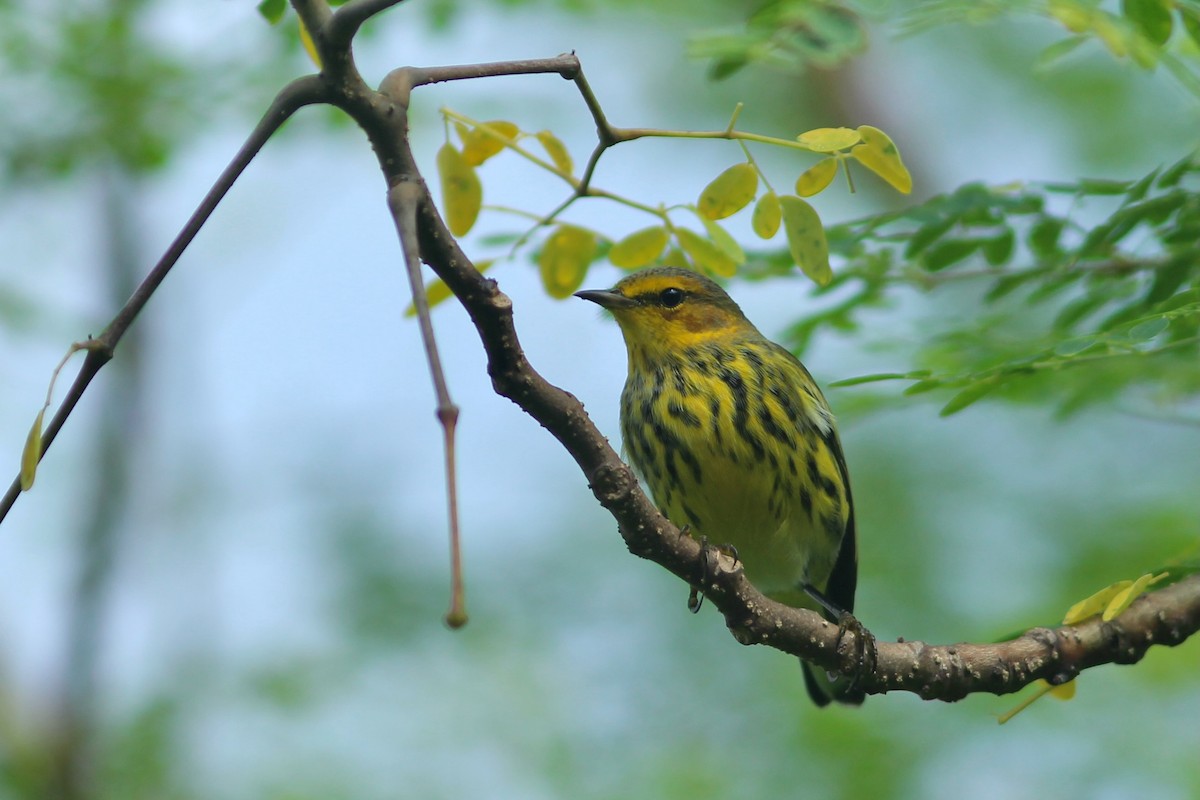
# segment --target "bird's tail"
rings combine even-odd
[[[832,700],[847,705],[861,705],[865,699],[865,693],[853,686],[851,679],[841,676],[830,677],[829,673],[802,660],[800,661],[806,688],[813,702],[819,707],[827,706]]]

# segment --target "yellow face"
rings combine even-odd
[[[640,271],[621,280],[610,290],[578,291],[577,296],[595,302],[613,313],[631,350],[642,350],[648,354],[663,350],[676,350],[716,338],[754,330],[734,301],[716,283],[693,271],[674,267],[661,267]]]

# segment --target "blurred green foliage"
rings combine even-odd
[[[795,346],[802,350],[824,326],[854,332],[860,312],[895,300],[895,293],[908,289],[955,298],[961,309],[943,317],[912,355],[912,370],[844,379],[841,386],[906,379],[908,395],[955,388],[941,413],[951,414],[992,393],[1068,412],[1134,394],[1168,408],[1200,391],[1200,163],[1192,156],[1133,181],[1100,180],[1001,187],[970,184],[917,206],[830,228],[831,249],[846,261],[832,283],[818,291],[839,297],[838,301],[801,319],[789,331]],[[789,265],[777,254],[767,254],[756,264],[758,277],[788,273]]]

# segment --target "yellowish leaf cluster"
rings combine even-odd
[[[720,222],[753,205],[751,226],[758,238],[771,239],[783,228],[793,260],[816,284],[827,285],[833,277],[825,233],[817,211],[802,198],[818,194],[830,185],[840,169],[853,159],[902,192],[911,191],[911,179],[892,140],[876,128],[818,128],[799,134],[794,141],[733,132],[731,123],[727,138],[798,148],[825,156],[798,177],[794,195],[777,195],[743,144],[747,160],[726,168],[703,188],[694,205],[685,206],[697,216],[703,230],[678,225],[666,207],[653,208],[609,193],[590,189],[587,193],[607,197],[659,217],[659,223],[638,230],[615,242],[583,227],[553,222],[558,212],[542,220],[516,242],[518,247],[540,226],[552,227],[536,258],[546,291],[553,297],[567,297],[580,286],[593,260],[606,254],[610,262],[621,269],[633,270],[660,263],[689,266],[718,277],[732,277],[747,260],[746,253]],[[448,140],[437,154],[444,217],[452,234],[462,237],[473,229],[483,205],[483,189],[476,169],[507,148],[562,178],[580,193],[581,179],[574,178],[574,163],[565,145],[548,129],[530,135],[506,120],[475,121],[444,108],[448,129],[457,134],[458,146]],[[449,295],[436,281],[428,287],[431,306]],[[541,156],[523,144],[534,139],[546,156]]]
[[[1064,625],[1074,625],[1099,614],[1104,622],[1110,621],[1122,613],[1151,586],[1167,577],[1168,573],[1164,572],[1159,574],[1147,573],[1133,580],[1121,580],[1072,605],[1062,620]],[[999,723],[1004,724],[1037,700],[1048,694],[1062,700],[1074,699],[1077,682],[1073,679],[1059,685],[1052,685],[1043,679],[1036,682],[1037,690],[1022,702],[999,717]]]

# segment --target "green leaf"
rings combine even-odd
[[[1065,271],[1049,275],[1028,296],[1027,301],[1030,305],[1034,305],[1046,301],[1077,282],[1083,277],[1084,273],[1078,270]]]
[[[984,397],[997,387],[997,382],[995,378],[989,378],[968,386],[953,396],[943,407],[939,413],[939,417],[948,417],[968,407]]]
[[[1029,281],[1033,277],[1030,275],[1021,275],[1007,275],[999,278],[988,291],[984,297],[985,302],[992,303],[1006,296]]]
[[[1036,223],[1030,231],[1028,238],[1028,244],[1033,253],[1040,258],[1047,259],[1057,253],[1059,239],[1065,224],[1065,220],[1054,217],[1047,217]]]
[[[1193,256],[1175,257],[1168,265],[1162,267],[1155,271],[1154,279],[1144,301],[1149,305],[1157,304],[1174,294],[1188,277],[1192,274],[1194,263]]]
[[[1141,342],[1148,341],[1156,337],[1169,327],[1169,323],[1167,319],[1160,317],[1141,322],[1131,327],[1127,334],[1128,340]]]
[[[1107,316],[1096,325],[1096,330],[1111,331],[1142,316],[1146,310],[1145,305],[1140,299],[1121,307]]]
[[[820,286],[826,286],[832,279],[833,275],[829,260],[828,244],[822,224],[818,214],[806,201],[794,196],[784,196],[780,198],[783,224],[789,245],[790,254],[800,270]]]
[[[958,215],[952,215],[933,220],[923,225],[912,234],[904,251],[904,258],[909,259],[914,259],[922,253],[927,247],[947,233],[958,221]]]
[[[1130,222],[1134,224],[1145,221],[1153,225],[1160,225],[1174,212],[1180,208],[1189,198],[1189,194],[1181,190],[1177,190],[1138,202],[1131,203],[1123,207],[1114,214],[1114,218]]]
[[[1164,189],[1176,186],[1184,175],[1196,168],[1195,154],[1189,154],[1179,160],[1163,171],[1158,180],[1158,188]],[[1197,24],[1200,24],[1200,9],[1197,13]],[[1200,42],[1196,43],[1200,46]]]
[[[735,56],[714,61],[710,66],[708,70],[708,76],[711,81],[719,81],[731,76],[746,66],[747,60],[743,57],[739,57]]]
[[[1167,0],[1122,0],[1122,13],[1146,39],[1159,46],[1164,45],[1170,37],[1173,26],[1171,11],[1172,4]]]
[[[922,260],[926,270],[933,272],[940,271],[964,260],[974,253],[980,248],[981,242],[977,239],[950,239],[942,242],[928,249],[925,253]]]
[[[1097,336],[1087,335],[1074,337],[1059,342],[1052,348],[1055,355],[1067,358],[1078,355],[1098,344]]]
[[[909,396],[920,394],[939,388],[944,385],[944,381],[937,379],[922,379],[907,387],[903,393],[904,395]]]
[[[1181,3],[1176,7],[1179,14],[1185,30],[1188,36],[1197,47],[1200,47],[1200,8],[1196,8],[1190,5]]]
[[[1152,172],[1140,179],[1132,186],[1127,194],[1126,203],[1142,200],[1158,176],[1161,168],[1156,168]]]
[[[1085,195],[1108,196],[1126,193],[1132,186],[1131,181],[1124,181],[1104,179],[1082,179],[1077,184],[1065,186],[1069,192]]]
[[[1010,259],[1015,248],[1015,232],[1010,228],[1006,227],[1001,233],[984,241],[981,249],[987,263],[992,266],[997,266],[1006,262]]]
[[[272,25],[276,24],[282,20],[288,8],[287,0],[261,0],[257,7],[260,14]]]
[[[1089,41],[1089,37],[1083,36],[1073,36],[1054,43],[1043,50],[1033,64],[1033,70],[1038,71],[1048,69],[1074,51],[1081,45]]]
[[[1064,305],[1053,321],[1052,326],[1055,330],[1062,331],[1070,330],[1077,322],[1108,302],[1109,297],[1099,294],[1090,294],[1079,297]]]
[[[1139,221],[1137,214],[1122,214],[1123,209],[1114,214],[1106,221],[1093,228],[1085,237],[1078,251],[1080,256],[1086,258],[1094,258],[1106,256],[1112,251],[1113,246],[1130,233]]]

